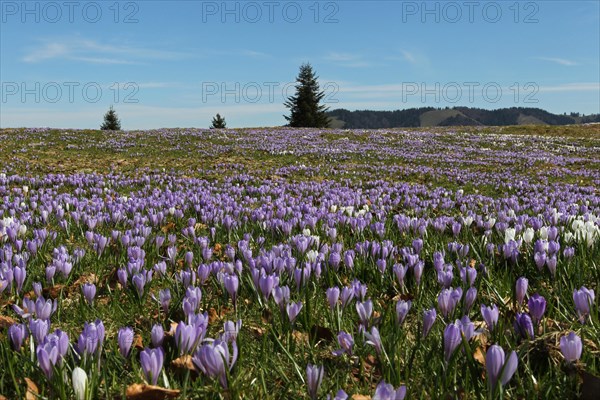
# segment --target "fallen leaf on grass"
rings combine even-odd
[[[8,316],[4,316],[0,315],[0,328],[7,328],[17,322],[17,321],[12,318]]]
[[[196,369],[192,361],[192,356],[188,355],[185,355],[175,359],[172,361],[172,365],[176,368],[181,369],[187,369],[191,371],[196,371]]]
[[[34,400],[38,399],[39,395],[39,390],[37,386],[31,379],[25,377],[25,381],[27,385],[27,391],[25,397],[26,400]]]
[[[367,395],[358,394],[354,394],[351,398],[353,400],[371,400],[371,396]]]
[[[138,334],[137,333],[134,337],[134,344],[133,342],[134,347],[140,350],[143,350],[144,348],[143,343],[142,336]]]
[[[156,400],[173,399],[178,397],[181,391],[177,390],[173,390],[164,388],[158,386],[143,384],[132,384],[127,388],[126,393],[126,398],[129,400]]]

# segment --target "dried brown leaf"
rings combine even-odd
[[[126,398],[129,400],[157,400],[174,399],[178,397],[181,391],[177,390],[173,390],[164,388],[158,386],[143,384],[132,384],[127,388],[126,393]]]
[[[25,380],[27,387],[27,391],[25,396],[25,400],[34,400],[38,399],[39,395],[39,390],[36,384],[29,378],[25,378]]]
[[[12,318],[12,317],[0,315],[0,328],[7,328],[17,322],[17,321]]]
[[[181,369],[187,369],[191,371],[196,371],[196,369],[192,361],[192,356],[188,355],[184,355],[178,358],[177,358],[172,361],[172,365],[176,368]]]

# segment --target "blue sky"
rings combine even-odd
[[[302,62],[310,62],[317,72],[329,108],[392,110],[414,107],[475,106],[489,109],[514,106],[543,108],[555,113],[572,112],[600,113],[600,6],[598,1],[298,1],[27,1],[0,0],[0,127],[45,126],[68,128],[97,128],[110,105],[114,105],[125,130],[170,127],[207,127],[217,111],[226,118],[229,127],[276,126],[285,124],[283,102],[293,91],[292,85]]]

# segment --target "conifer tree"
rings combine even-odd
[[[321,128],[329,126],[329,118],[325,113],[329,110],[325,105],[319,104],[324,96],[324,92],[319,90],[319,84],[312,68],[309,63],[301,65],[299,74],[296,80],[297,82],[295,95],[290,97],[284,104],[292,113],[288,116],[284,116],[289,123],[287,124],[292,127],[312,127]]]
[[[213,118],[211,127],[209,128],[212,129],[221,129],[226,128],[226,123],[224,118],[219,115],[221,114],[217,113],[215,117]]]
[[[109,110],[104,116],[104,121],[100,129],[103,130],[121,130],[121,126],[120,121],[115,111],[112,106],[111,106]]]

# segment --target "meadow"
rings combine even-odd
[[[0,399],[121,399],[400,399],[595,398],[600,384],[600,323],[598,289],[600,278],[600,127],[592,126],[354,130],[269,128],[261,129],[171,129],[111,132],[90,130],[0,129]]]

